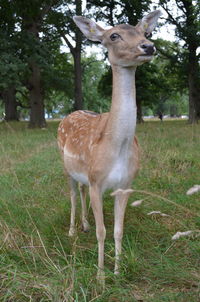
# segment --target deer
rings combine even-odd
[[[136,98],[135,77],[136,67],[144,63],[151,61],[156,51],[153,42],[147,39],[154,29],[161,14],[160,10],[155,10],[142,18],[136,26],[125,24],[120,24],[108,29],[104,29],[94,21],[82,16],[74,16],[73,20],[88,40],[100,42],[108,50],[108,59],[111,65],[113,81],[112,90],[112,98],[110,112],[99,114],[91,111],[81,110],[73,112],[64,118],[60,123],[58,129],[58,144],[64,164],[64,169],[69,177],[71,205],[71,212],[69,236],[76,235],[75,215],[77,200],[77,185],[79,184],[82,212],[81,216],[83,229],[86,233],[90,228],[87,217],[86,196],[86,187],[89,187],[90,204],[93,212],[96,228],[96,236],[98,244],[98,264],[97,279],[100,283],[105,281],[104,262],[104,243],[106,235],[106,229],[104,224],[103,203],[103,194],[107,189],[116,190],[114,206],[114,225],[115,259],[114,274],[119,274],[120,268],[120,258],[122,251],[122,242],[124,223],[124,216],[130,192],[129,188],[139,168],[139,160],[140,154],[138,142],[135,134],[137,117]]]

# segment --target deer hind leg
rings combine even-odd
[[[90,186],[89,190],[91,206],[92,208],[95,220],[96,228],[96,235],[98,243],[98,268],[97,279],[98,281],[100,286],[104,288],[105,284],[104,265],[104,243],[106,235],[106,230],[104,225],[103,208],[102,197],[99,189],[95,186]]]
[[[76,211],[77,197],[77,182],[71,177],[69,178],[70,188],[71,205],[71,211],[70,224],[69,235],[70,237],[75,235],[76,233],[75,216]]]
[[[84,232],[88,232],[90,228],[90,226],[87,219],[87,212],[86,197],[87,195],[86,190],[86,186],[80,183],[79,184],[79,188],[81,201],[82,213],[81,212],[82,224],[83,230]]]
[[[120,264],[120,257],[122,249],[123,228],[124,226],[124,217],[128,199],[129,195],[129,193],[124,193],[126,194],[120,193],[118,193],[115,199],[114,214],[114,230],[115,250],[115,265],[114,272],[115,274],[119,274]]]

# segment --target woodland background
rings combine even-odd
[[[142,121],[142,115],[156,115],[161,112],[171,116],[189,115],[189,123],[196,123],[200,118],[200,67],[199,62],[200,54],[199,50],[200,40],[200,1],[184,0],[158,1],[116,0],[106,1],[88,0],[86,8],[82,11],[82,0],[32,0],[28,1],[22,0],[0,0],[0,117],[7,121],[23,119],[29,120],[29,127],[46,127],[46,118],[59,118],[72,111],[83,108],[101,112],[109,110],[110,105],[112,78],[106,52],[100,57],[96,51],[92,52],[89,46],[93,44],[84,38],[72,19],[75,14],[91,18],[108,26],[120,23],[127,23],[136,25],[143,15],[154,9],[160,8],[164,14],[161,18],[160,26],[165,28],[169,23],[174,30],[175,35],[174,42],[165,40],[165,34],[159,39],[152,37],[157,49],[157,55],[153,61],[138,68],[137,73],[137,91],[138,121]],[[105,51],[99,49],[98,53]]]

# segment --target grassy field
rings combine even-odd
[[[183,121],[145,122],[137,127],[137,133],[142,151],[141,170],[133,185],[134,189],[140,191],[132,194],[126,212],[122,264],[122,274],[116,278],[113,273],[114,257],[113,228],[113,201],[108,191],[104,196],[105,222],[107,227],[106,254],[106,290],[102,293],[97,292],[96,279],[97,247],[93,215],[89,209],[89,220],[92,226],[88,234],[81,232],[79,209],[77,223],[79,231],[76,238],[70,239],[68,235],[70,206],[69,199],[69,191],[56,144],[56,130],[59,122],[50,122],[47,130],[28,130],[26,123],[0,124],[0,272],[0,302],[34,301],[75,302],[103,301],[116,302],[122,301],[159,302],[200,302],[200,238],[198,230],[200,230],[200,192],[188,197],[185,192],[195,184],[200,184],[200,125],[192,126]],[[178,231],[187,231],[195,230],[192,236],[184,237],[172,242],[172,236]],[[140,207],[131,207],[132,201],[146,199]],[[147,215],[150,211],[160,211],[170,216]]]

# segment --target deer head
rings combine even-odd
[[[152,12],[144,17],[142,19],[136,26],[125,24],[118,25],[109,29],[104,29],[97,24],[93,21],[84,17],[80,16],[76,16],[73,18],[75,23],[80,29],[85,36],[90,40],[95,41],[99,41],[104,46],[108,49],[108,57],[111,65],[118,65],[122,67],[127,67],[140,65],[151,60],[156,50],[153,43],[146,38],[154,29],[161,14],[160,10],[155,10],[157,11]]]

